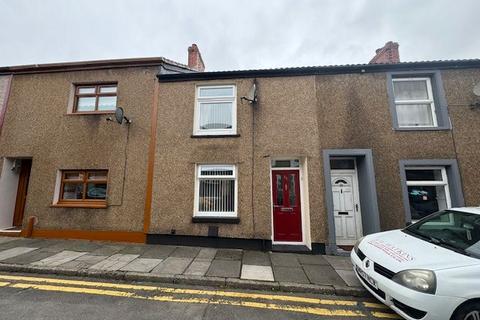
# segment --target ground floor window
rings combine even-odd
[[[83,204],[88,203],[99,204],[106,203],[107,191],[107,182],[108,170],[65,170],[61,172],[61,177],[58,204]]]
[[[204,164],[197,166],[196,175],[195,216],[222,217],[237,217],[237,174],[235,165],[216,165]]]
[[[445,167],[406,167],[405,170],[406,180],[411,217],[413,221],[418,220],[432,213],[452,207],[448,179]]]

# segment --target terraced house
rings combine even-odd
[[[2,68],[3,97],[3,126],[0,138],[0,156],[4,157],[0,182],[0,221],[3,228],[16,227],[39,237],[65,237],[249,248],[333,253],[351,247],[362,235],[403,226],[432,212],[448,207],[480,205],[480,173],[476,165],[480,160],[480,99],[472,90],[480,81],[480,60],[400,62],[397,43],[390,42],[377,51],[370,64],[238,71],[203,72],[203,61],[196,45],[189,49],[189,67],[163,59],[129,60]],[[120,106],[132,123],[119,124],[105,119]]]

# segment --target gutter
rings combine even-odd
[[[480,59],[473,59],[469,60],[456,60],[436,61],[414,62],[406,62],[395,64],[366,64],[348,65],[330,66],[308,67],[283,68],[273,69],[242,70],[230,71],[200,72],[177,74],[157,74],[158,82],[176,82],[196,80],[238,79],[243,78],[280,77],[319,75],[354,74],[355,73],[376,73],[394,71],[412,71],[438,69],[455,69],[480,68]]]

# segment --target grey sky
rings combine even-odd
[[[0,66],[39,63],[153,56],[163,56],[185,64],[188,45],[198,43],[208,70],[223,70],[354,63],[368,62],[375,50],[389,40],[399,41],[401,61],[447,59],[480,58],[480,18],[480,1],[476,0],[282,0],[221,0],[217,1],[193,0],[150,1],[146,0],[115,1],[99,0],[90,1],[48,0],[0,0]]]

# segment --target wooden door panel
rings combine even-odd
[[[13,227],[21,227],[23,220],[27,194],[32,162],[32,160],[28,159],[21,160],[21,165],[19,179],[18,183],[17,192],[13,222]]]

